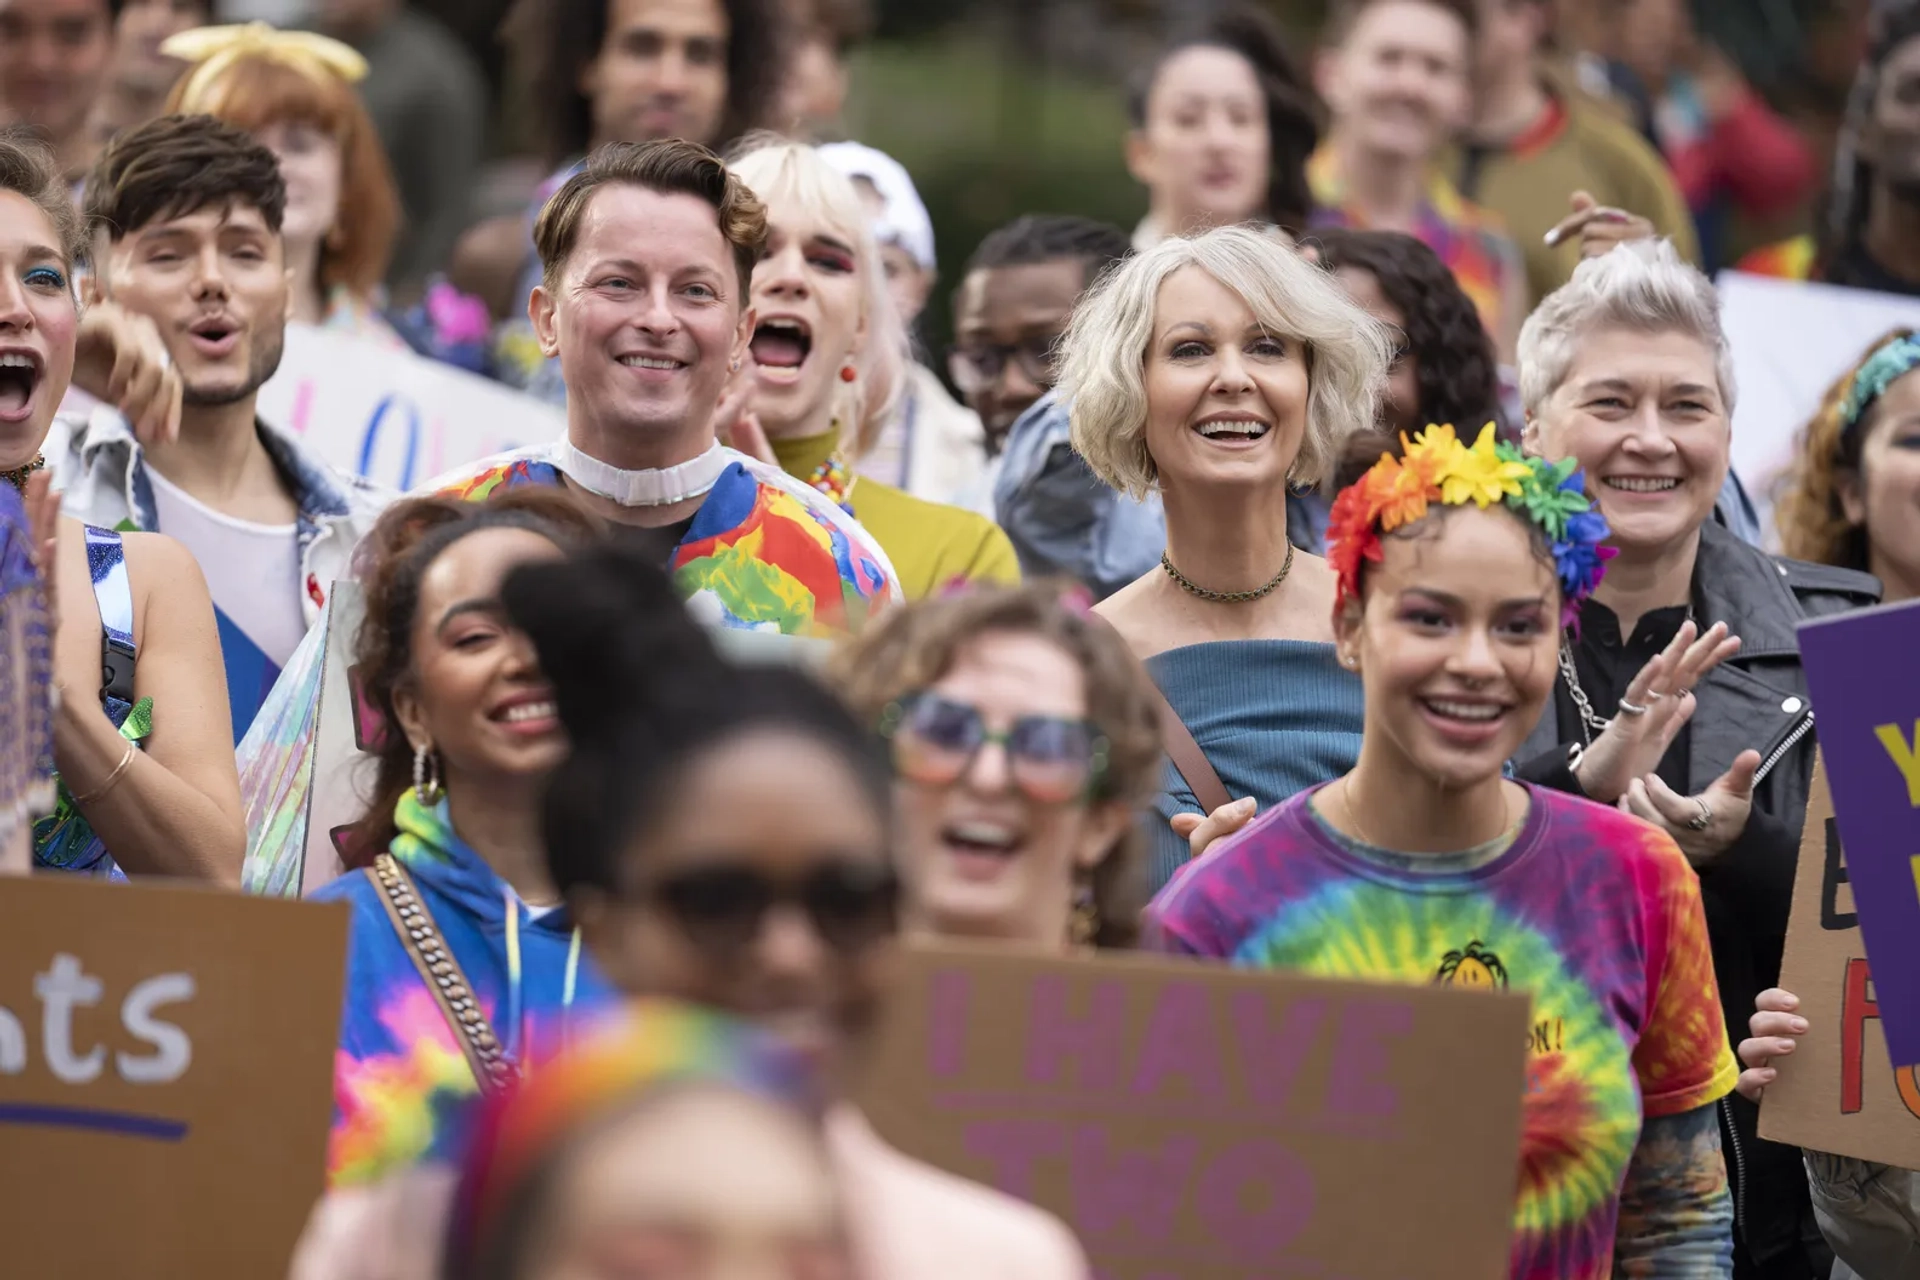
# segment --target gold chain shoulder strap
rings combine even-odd
[[[381,853],[367,871],[381,891],[381,899],[395,931],[460,1044],[482,1093],[495,1094],[511,1085],[517,1073],[482,1010],[452,950],[444,942],[430,912],[406,869],[388,853]]]

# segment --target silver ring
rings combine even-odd
[[[1703,799],[1696,797],[1695,802],[1699,808],[1699,813],[1687,821],[1687,827],[1696,832],[1708,829],[1712,823],[1714,815],[1710,805]]]
[[[1631,716],[1638,716],[1646,714],[1648,708],[1634,703],[1622,697],[1617,704],[1617,709],[1620,714]]]

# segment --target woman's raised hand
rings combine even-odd
[[[1647,662],[1629,685],[1607,729],[1582,754],[1574,772],[1584,794],[1597,802],[1613,804],[1626,794],[1634,780],[1651,774],[1695,709],[1694,685],[1718,664],[1739,652],[1740,639],[1729,635],[1726,623],[1715,623],[1701,635],[1692,621],[1685,622],[1665,649]]]
[[[1793,1053],[1797,1038],[1809,1030],[1808,1022],[1797,1014],[1799,1000],[1793,993],[1777,988],[1764,990],[1756,999],[1756,1012],[1750,1018],[1750,1037],[1742,1040],[1737,1049],[1743,1069],[1736,1086],[1741,1095],[1756,1103],[1760,1101],[1763,1089],[1777,1079],[1777,1070],[1771,1064],[1773,1059]]]

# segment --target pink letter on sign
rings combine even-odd
[[[1220,1029],[1211,1015],[1211,1001],[1207,989],[1194,982],[1170,982],[1161,990],[1150,1019],[1133,1085],[1134,1093],[1149,1097],[1162,1091],[1169,1077],[1184,1077],[1190,1087],[1185,1091],[1206,1100],[1223,1100],[1226,1090],[1221,1053]]]
[[[966,1030],[972,995],[970,977],[961,971],[941,971],[932,977],[929,1004],[929,1057],[931,1070],[935,1076],[951,1077],[962,1073],[965,1064]]]
[[[1067,1144],[1064,1127],[1059,1121],[1012,1119],[969,1122],[962,1140],[967,1154],[991,1162],[995,1169],[991,1182],[993,1186],[1022,1199],[1031,1199],[1034,1193],[1034,1167],[1039,1160],[1059,1156]]]
[[[1236,1146],[1214,1158],[1204,1170],[1195,1191],[1195,1207],[1205,1225],[1235,1253],[1243,1264],[1282,1253],[1311,1221],[1317,1197],[1311,1171],[1289,1151],[1268,1139],[1255,1139]]]
[[[1278,1111],[1288,1104],[1299,1067],[1319,1034],[1326,1018],[1326,1003],[1319,998],[1297,999],[1287,1006],[1279,1028],[1270,1025],[1271,996],[1250,989],[1234,993],[1231,1006],[1240,1048],[1240,1057],[1251,1096],[1263,1107]]]
[[[1392,1118],[1398,1107],[1397,1091],[1385,1078],[1390,1067],[1388,1039],[1407,1036],[1412,1031],[1412,1008],[1401,1001],[1366,1000],[1350,1003],[1341,1013],[1329,1078],[1328,1101],[1331,1111],[1378,1120]]]
[[[1125,1014],[1124,989],[1117,981],[1096,982],[1090,993],[1091,1007],[1084,1016],[1068,1011],[1069,982],[1063,977],[1050,976],[1035,980],[1030,1011],[1027,1081],[1038,1086],[1060,1082],[1065,1059],[1078,1063],[1078,1087],[1091,1091],[1112,1091],[1119,1088]]]
[[[1071,1160],[1074,1227],[1092,1242],[1122,1233],[1139,1242],[1160,1242],[1170,1237],[1199,1149],[1198,1139],[1187,1136],[1167,1137],[1157,1150],[1113,1151],[1110,1136],[1101,1126],[1082,1125],[1074,1132]]]

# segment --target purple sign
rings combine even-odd
[[[1872,609],[1801,626],[1799,637],[1838,826],[1890,1056],[1896,1068],[1920,1064],[1920,671],[1913,660],[1920,651],[1920,601]]]

